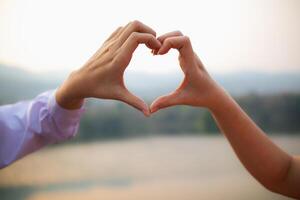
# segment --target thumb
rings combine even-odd
[[[120,100],[129,105],[132,106],[137,109],[144,113],[145,116],[150,116],[150,111],[148,106],[143,100],[136,96],[126,89],[122,92],[122,98],[121,96]]]
[[[161,109],[169,107],[180,104],[180,102],[179,98],[178,93],[174,92],[172,93],[167,95],[161,96],[154,100],[150,107],[150,112],[153,113]]]

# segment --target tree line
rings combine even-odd
[[[130,107],[122,103],[118,102],[94,101],[87,101],[86,107],[86,111],[83,116],[81,121],[79,133],[74,141],[88,141],[98,139],[122,138],[140,136],[144,136],[156,134],[215,134],[219,132],[217,127],[209,111],[203,108],[197,108],[185,106],[178,106],[165,109],[158,112],[148,118],[144,117],[141,113]],[[250,94],[245,96],[235,98],[239,104],[256,123],[265,131],[269,134],[279,133],[290,134],[300,134],[300,94],[281,94],[264,96],[255,94]]]

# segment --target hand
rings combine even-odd
[[[215,100],[219,94],[223,93],[223,91],[210,76],[205,69],[203,65],[198,57],[194,52],[190,41],[187,36],[183,36],[181,32],[175,31],[176,32],[171,32],[161,36],[157,39],[163,44],[159,50],[153,50],[154,54],[163,55],[167,53],[171,48],[179,50],[179,63],[182,70],[184,74],[184,79],[179,87],[173,92],[167,95],[159,97],[154,101],[150,107],[151,114],[157,111],[160,109],[176,105],[182,105],[201,106],[211,108],[215,105]]]
[[[130,92],[128,90],[125,86],[123,76],[124,72],[130,61],[133,53],[139,44],[144,43],[149,49],[156,50],[161,47],[161,43],[156,38],[156,34],[154,30],[138,21],[135,21],[128,24],[124,27],[120,27],[114,32],[111,35],[104,43],[102,47],[92,56],[82,68],[77,71],[74,71],[58,90],[56,94],[56,99],[59,105],[67,109],[74,109],[78,108],[82,105],[84,98],[92,97],[106,99],[113,99],[122,101],[136,108],[141,111],[147,116],[150,114],[149,108],[145,102]]]

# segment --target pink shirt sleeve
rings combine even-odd
[[[41,94],[31,101],[25,101],[10,105],[0,106],[0,169],[10,164],[16,160],[47,145],[67,140],[75,136],[76,132],[78,131],[80,118],[83,112],[83,108],[76,110],[66,110],[58,105],[55,99],[55,91],[49,91]]]

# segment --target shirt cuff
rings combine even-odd
[[[79,123],[81,115],[82,115],[85,110],[84,108],[84,104],[80,107],[82,108],[72,110],[66,109],[62,107],[57,103],[55,95],[56,93],[56,91],[54,91],[50,96],[48,103],[48,108],[51,116],[57,120],[58,122],[62,122],[66,124],[75,124]]]

